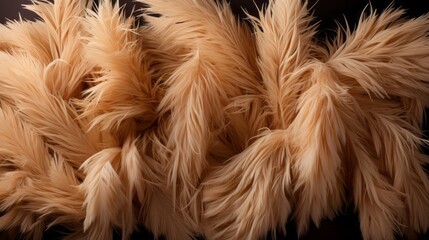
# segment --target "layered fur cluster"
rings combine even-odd
[[[127,239],[138,224],[143,224],[157,237],[164,236],[168,239],[191,239],[198,235],[210,239],[257,239],[276,230],[283,230],[287,220],[295,218],[299,234],[304,234],[311,221],[317,225],[325,218],[332,218],[346,205],[355,204],[364,239],[393,239],[410,231],[423,232],[429,229],[429,181],[423,167],[429,159],[419,150],[424,142],[420,128],[425,107],[429,107],[429,15],[405,20],[401,10],[388,9],[380,13],[374,11],[362,16],[356,29],[339,28],[335,39],[319,42],[315,37],[317,27],[313,25],[305,3],[298,0],[273,0],[254,17],[248,16],[254,28],[236,19],[227,3],[208,0],[139,0],[148,6],[142,16],[146,23],[136,27],[134,18],[123,14],[121,8],[106,1],[91,9],[92,3],[81,0],[57,0],[53,3],[39,0],[26,7],[40,16],[38,21],[12,21],[0,27],[0,236],[40,239],[46,229],[59,224],[70,231],[68,239],[111,239],[114,227],[121,230],[123,239]]]

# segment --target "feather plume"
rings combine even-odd
[[[255,125],[252,129],[253,119],[245,119],[241,116],[235,116],[237,112],[241,114],[251,107],[248,105],[254,104],[253,108],[259,106],[261,88],[260,75],[257,69],[255,41],[248,26],[238,21],[227,4],[213,1],[197,1],[187,0],[183,2],[168,0],[157,1],[149,0],[140,0],[140,2],[149,5],[144,16],[148,24],[144,32],[152,46],[157,48],[150,50],[151,55],[155,57],[156,66],[161,73],[161,83],[168,79],[174,70],[187,61],[187,57],[198,51],[200,56],[215,66],[223,89],[231,100],[225,112],[231,114],[231,118],[241,119],[237,121],[227,119],[226,121],[231,127],[226,130],[229,134],[234,134],[234,128],[248,128],[250,133],[245,133],[234,137],[237,142],[241,141],[241,145],[245,146],[248,139],[256,134],[261,126]],[[242,101],[242,93],[247,95],[247,101]],[[161,17],[152,17],[152,13],[159,14]],[[236,104],[237,100],[242,104]]]
[[[245,150],[228,161],[224,167],[214,169],[203,184],[202,201],[204,205],[203,220],[205,236],[209,239],[257,239],[264,236],[269,231],[273,231],[277,228],[284,229],[291,207],[288,199],[291,195],[291,153],[289,147],[289,133],[285,130],[268,131],[260,135],[257,140]]]
[[[1,140],[0,155],[2,159],[1,166],[8,167],[13,169],[22,170],[32,174],[44,174],[48,166],[48,161],[50,158],[48,150],[41,137],[35,134],[32,128],[18,118],[13,110],[4,103],[2,102],[0,112],[0,138]]]
[[[297,107],[298,111],[297,115],[290,127],[293,141],[293,145],[296,150],[294,165],[296,179],[294,190],[298,196],[296,211],[298,229],[299,235],[306,231],[309,217],[317,226],[322,218],[328,216],[332,218],[337,210],[341,207],[344,190],[343,182],[342,161],[343,154],[342,149],[345,143],[346,131],[342,116],[347,114],[349,97],[347,89],[337,83],[336,77],[326,65],[315,62],[308,67],[314,71],[310,79],[312,86],[300,96]]]
[[[14,169],[6,172],[2,177],[0,181],[3,186],[8,186],[0,190],[0,211],[8,210],[6,214],[0,217],[0,222],[4,221],[1,228],[9,228],[15,225],[20,226],[22,232],[37,236],[38,228],[42,228],[40,233],[43,232],[43,225],[48,223],[48,226],[60,223],[67,224],[74,223],[84,217],[81,207],[83,200],[82,195],[76,192],[78,183],[73,169],[60,157],[52,157],[49,153],[41,137],[36,135],[33,130],[20,120],[12,110],[2,104],[2,108],[0,111],[0,136],[2,140],[0,150],[1,159],[0,164],[0,169]],[[7,219],[13,216],[21,220],[14,223],[7,222]],[[48,220],[55,216],[56,220]]]
[[[401,10],[388,9],[379,14],[371,10],[369,16],[362,15],[356,29],[353,33],[348,28],[344,31],[339,31],[337,37],[333,43],[328,45],[329,55],[325,61],[339,74],[345,77],[339,80],[344,81],[353,86],[358,86],[374,96],[381,98],[396,96],[415,99],[427,105],[428,81],[429,58],[428,54],[429,48],[428,40],[429,16],[424,16],[408,21],[400,17],[405,13]],[[421,120],[421,114],[416,114],[417,118]]]
[[[364,117],[362,109],[358,105],[356,101],[350,105],[354,108],[355,116],[350,117],[349,121],[345,121],[348,131],[348,139],[346,151],[349,160],[351,183],[353,197],[359,214],[361,231],[364,239],[394,239],[394,234],[400,231],[397,218],[402,210],[403,206],[401,199],[402,195],[401,192],[394,188],[387,177],[381,173],[377,167],[377,163],[381,160],[377,155],[375,148],[371,144],[371,139],[369,131],[365,131],[365,128],[355,126],[366,126],[367,122]]]
[[[89,230],[89,237],[92,239],[112,239],[112,227],[119,224],[120,219],[119,215],[122,208],[126,203],[123,185],[118,175],[113,167],[114,163],[120,155],[120,149],[116,148],[107,148],[95,154],[81,165],[86,174],[86,178],[80,186],[81,191],[85,191],[85,198],[84,205],[86,208],[86,215],[84,223],[84,231]]]
[[[151,74],[148,68],[145,57],[145,53],[142,47],[142,42],[139,40],[137,30],[133,26],[134,18],[126,18],[119,7],[118,3],[113,6],[109,1],[103,1],[96,12],[90,11],[85,20],[86,31],[89,36],[86,39],[86,60],[97,68],[98,77],[92,81],[97,84],[86,90],[87,97],[84,106],[83,116],[94,115],[92,122],[92,126],[100,124],[99,128],[102,130],[114,130],[118,128],[125,119],[134,119],[139,122],[140,128],[144,129],[148,127],[154,122],[156,117],[155,110],[155,91],[151,81]],[[98,61],[103,58],[105,61]]]
[[[169,182],[172,183],[174,200],[176,195],[181,207],[194,208],[191,213],[198,222],[198,214],[197,205],[190,203],[196,193],[201,175],[206,165],[205,158],[210,137],[210,132],[217,132],[224,126],[221,121],[223,117],[222,110],[233,98],[238,97],[244,92],[256,95],[259,90],[258,74],[256,66],[256,61],[255,43],[247,26],[238,22],[227,5],[208,1],[188,1],[179,3],[175,1],[146,1],[141,1],[149,6],[146,12],[160,14],[160,17],[152,17],[147,14],[145,16],[149,26],[145,30],[158,40],[157,49],[152,51],[154,56],[165,56],[157,66],[163,74],[159,80],[166,89],[166,97],[162,100],[159,110],[163,114],[167,113],[169,109],[173,109],[170,122],[172,128],[169,134],[174,137],[165,144],[168,148],[172,147],[176,149],[172,154],[169,173]],[[242,117],[238,117],[240,121],[230,121],[232,129],[236,126],[240,128],[248,123]],[[246,136],[235,136],[236,142],[247,142],[247,132]],[[187,101],[182,101],[183,93],[187,94]],[[229,134],[238,133],[233,130]],[[176,185],[181,188],[176,191]],[[218,74],[213,78],[214,72]],[[181,117],[185,113],[186,118]]]
[[[151,204],[150,200],[155,187],[159,187],[166,180],[162,180],[163,173],[158,162],[146,154],[145,151],[138,151],[143,146],[142,141],[130,134],[126,139],[121,150],[121,165],[119,171],[119,176],[120,176],[125,189],[125,195],[127,199],[127,205],[123,215],[122,224],[123,239],[131,233],[136,222],[134,220],[139,219],[139,214],[135,213],[136,209],[139,209],[140,213],[149,211]],[[137,199],[140,204],[140,206],[136,208],[135,203]],[[157,189],[157,191],[161,191],[161,189]]]
[[[339,77],[340,81],[351,89],[351,93],[363,110],[353,110],[365,118],[360,126],[366,126],[369,132],[353,137],[355,142],[360,138],[364,138],[366,142],[354,143],[357,161],[353,188],[360,214],[362,232],[365,239],[394,239],[393,233],[403,234],[404,228],[398,226],[407,226],[416,231],[420,232],[429,227],[427,218],[429,203],[428,179],[423,170],[423,162],[419,147],[422,143],[420,127],[424,108],[428,104],[427,97],[429,93],[429,40],[428,36],[429,16],[424,16],[411,20],[402,20],[403,11],[389,9],[379,14],[371,10],[368,16],[362,16],[356,29],[353,33],[347,27],[344,32],[340,31],[335,41],[328,45],[329,54],[326,58],[327,63]],[[365,191],[359,189],[369,184],[374,185],[373,189]],[[381,193],[391,197],[378,199]]]
[[[165,85],[168,85],[165,95],[160,104],[161,111],[170,111],[171,116],[168,128],[169,137],[166,145],[171,151],[171,161],[169,164],[169,176],[173,191],[178,191],[178,197],[179,205],[184,206],[189,205],[194,207],[190,211],[195,221],[199,221],[199,214],[198,204],[191,204],[187,201],[194,198],[203,173],[208,165],[206,158],[210,139],[213,132],[222,127],[223,122],[222,107],[226,105],[227,97],[220,84],[220,82],[213,65],[209,62],[197,52],[190,59],[177,69],[167,81]]]
[[[405,207],[397,218],[400,223],[411,228],[416,231],[421,232],[429,227],[429,222],[426,217],[429,212],[429,180],[423,169],[422,155],[419,151],[418,147],[424,143],[419,137],[415,136],[409,123],[402,121],[391,116],[387,116],[379,112],[368,112],[370,121],[368,121],[377,154],[383,158],[382,166],[378,166],[380,170],[386,173],[393,183],[393,187],[406,195],[402,200]],[[387,141],[382,141],[381,137],[389,140]]]
[[[309,24],[311,19],[307,10],[307,4],[301,4],[299,1],[289,0],[284,1],[274,0],[268,4],[266,11],[259,11],[259,18],[249,16],[253,23],[255,31],[258,53],[258,66],[260,70],[265,88],[264,96],[269,108],[269,115],[273,119],[269,127],[276,128],[285,129],[289,126],[296,115],[297,109],[297,103],[300,93],[309,87],[310,82],[303,80],[308,76],[303,76],[302,70],[302,66],[306,65],[312,58],[311,54],[315,45],[312,41],[315,34],[315,28]]]
[[[76,169],[79,168],[82,162],[97,152],[98,147],[96,139],[92,135],[86,134],[86,126],[85,122],[76,120],[78,115],[76,110],[62,99],[54,96],[50,93],[41,80],[45,78],[43,66],[36,60],[28,56],[13,56],[0,51],[0,96],[13,105],[22,119],[30,124],[38,134],[47,138],[50,145],[55,149],[61,149],[62,154]]]
[[[40,1],[34,1],[32,5],[26,5],[27,9],[34,12],[39,15],[42,21],[34,24],[40,23],[40,27],[33,30],[38,30],[43,29],[43,31],[32,31],[33,35],[23,39],[31,42],[28,45],[25,40],[21,44],[21,48],[27,48],[38,44],[42,44],[43,48],[36,48],[40,52],[31,51],[35,53],[33,56],[37,59],[41,59],[41,63],[46,64],[45,75],[48,76],[44,79],[46,86],[50,92],[67,100],[73,97],[79,97],[81,91],[83,82],[91,70],[91,65],[82,60],[82,50],[83,46],[81,36],[80,38],[82,26],[80,19],[84,15],[85,5],[85,0],[72,1],[64,0],[56,0],[53,2],[44,0]]]
[[[48,63],[50,62],[48,53],[49,43],[46,38],[46,33],[44,33],[45,27],[44,23],[40,21],[35,22],[25,21],[20,19],[18,20],[11,20],[4,25],[0,25],[0,30],[2,34],[0,36],[0,45],[2,46],[1,50],[6,52],[13,53],[25,53],[38,58],[41,62]]]
[[[201,55],[205,57],[211,62],[219,64],[224,82],[226,91],[230,92],[230,95],[235,96],[240,95],[236,92],[241,89],[247,91],[248,94],[259,92],[258,71],[257,73],[255,41],[248,27],[243,23],[239,23],[236,18],[232,13],[228,5],[221,3],[218,4],[213,1],[199,1],[187,0],[180,2],[169,0],[138,0],[141,2],[148,5],[146,12],[160,14],[160,17],[152,17],[147,14],[144,15],[152,35],[156,36],[159,42],[159,51],[177,53],[178,60],[175,64],[176,67],[185,61],[183,53],[190,54],[198,48]]]

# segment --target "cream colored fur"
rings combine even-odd
[[[334,217],[352,199],[360,218],[363,239],[390,239],[413,231],[421,233],[429,230],[429,179],[422,166],[429,162],[419,149],[425,142],[420,129],[425,107],[429,107],[429,15],[406,20],[401,10],[388,9],[380,13],[374,11],[362,16],[355,30],[340,27],[335,40],[323,42],[314,39],[318,27],[313,25],[305,3],[295,0],[273,0],[255,16],[249,16],[254,30],[236,18],[226,3],[207,0],[139,0],[148,6],[141,15],[147,23],[136,27],[134,18],[124,14],[120,6],[103,1],[91,11],[92,1],[57,0],[53,2],[37,1],[26,7],[39,15],[40,20],[33,21],[16,20],[0,26],[0,236],[41,239],[45,230],[60,224],[72,232],[66,239],[111,239],[114,227],[122,230],[122,239],[128,239],[138,224],[144,224],[157,237],[164,236],[168,239],[192,239],[199,235],[209,239],[258,239],[276,230],[284,231],[288,219],[295,219],[299,235],[304,235],[310,223],[319,224],[322,219]]]

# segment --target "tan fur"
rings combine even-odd
[[[361,229],[365,238],[384,239],[393,239],[392,230],[402,233],[407,229],[402,226],[407,226],[418,232],[428,228],[429,221],[425,214],[429,211],[429,197],[428,178],[422,168],[423,160],[418,146],[422,144],[420,129],[423,112],[423,106],[427,106],[427,101],[429,74],[428,35],[427,31],[429,22],[427,16],[410,21],[401,20],[402,11],[389,9],[377,16],[375,12],[371,12],[368,17],[363,17],[354,33],[347,32],[339,35],[335,44],[329,47],[330,55],[326,63],[341,76],[340,81],[350,86],[350,91],[360,106],[361,110],[357,111],[364,118],[362,123],[370,130],[366,133],[360,133],[366,135],[367,142],[355,145],[355,149],[362,148],[356,155],[358,161],[356,170],[361,169],[361,174],[367,171],[368,176],[361,179],[359,173],[355,175],[354,184],[356,202],[361,214]],[[379,188],[390,191],[384,195],[392,194],[396,195],[381,201],[374,205],[365,197],[377,199],[380,193],[374,192],[362,193],[360,189],[362,180],[368,184],[376,184],[385,177],[386,185]],[[371,172],[377,173],[372,170],[363,170],[371,165],[361,151],[366,148],[370,158],[380,158],[375,163],[379,172],[386,176],[370,177]],[[350,138],[356,141],[364,136],[357,136]],[[402,204],[399,204],[397,198],[401,198]],[[358,162],[361,156],[363,163]],[[390,212],[385,210],[394,207]]]
[[[165,0],[166,1],[148,1],[149,7],[147,11],[162,15],[158,17],[145,16],[149,23],[144,33],[148,32],[149,42],[154,42],[155,49],[148,50],[155,60],[154,69],[162,74],[159,80],[165,89],[165,95],[158,108],[163,122],[166,114],[167,127],[163,133],[167,139],[164,145],[171,150],[171,156],[168,160],[168,180],[172,187],[173,200],[177,198],[180,209],[191,218],[196,227],[200,220],[200,204],[196,201],[203,175],[207,170],[209,160],[205,159],[209,153],[218,156],[225,153],[218,154],[216,149],[209,150],[209,146],[214,143],[228,147],[226,158],[244,149],[248,136],[248,123],[240,111],[238,104],[234,104],[234,99],[241,96],[244,91],[257,96],[259,88],[254,41],[247,26],[237,22],[230,9],[224,4],[217,5],[210,1],[191,1],[181,2]],[[230,135],[234,142],[225,141],[224,134]],[[210,158],[215,162],[222,162],[227,158],[220,159]],[[243,67],[239,70],[235,68],[237,62]],[[218,67],[226,71],[215,71]],[[201,20],[209,17],[207,23]],[[229,104],[234,106],[224,110]],[[215,52],[211,49],[220,50]]]
[[[293,145],[296,150],[296,158],[294,162],[296,177],[294,189],[298,199],[296,211],[298,230],[301,235],[305,230],[310,217],[317,226],[323,217],[333,217],[336,211],[341,208],[344,191],[344,179],[342,162],[344,145],[346,140],[346,130],[343,115],[347,114],[348,100],[347,89],[337,83],[337,78],[325,64],[316,62],[309,66],[313,73],[309,79],[313,85],[301,95],[297,105],[298,113],[290,127],[293,141]]]
[[[290,211],[290,206],[288,198],[291,194],[291,153],[288,147],[289,135],[284,129],[271,132],[267,132],[258,137],[258,139],[244,151],[230,159],[225,166],[215,169],[203,184],[204,221],[206,237],[210,239],[251,239],[257,236],[264,236],[269,230],[273,230],[277,227],[284,230],[285,224]]]
[[[333,218],[351,198],[359,215],[363,239],[391,239],[412,231],[420,233],[429,230],[429,179],[423,167],[429,160],[420,150],[425,141],[420,130],[425,108],[429,106],[429,15],[413,19],[403,19],[403,11],[388,9],[380,13],[370,10],[368,15],[362,15],[354,32],[347,26],[339,29],[333,41],[319,42],[306,3],[294,0],[273,0],[256,16],[249,16],[255,32],[235,17],[227,3],[205,0],[139,0],[148,5],[141,16],[148,24],[136,26],[134,17],[126,16],[120,6],[104,0],[91,11],[92,1],[37,1],[26,7],[40,16],[37,21],[16,20],[0,26],[0,238],[19,237],[41,239],[48,228],[60,224],[72,232],[66,239],[111,239],[114,227],[122,230],[122,239],[128,239],[138,224],[143,224],[157,237],[164,236],[168,239],[194,239],[198,234],[208,239],[258,239],[276,230],[284,231],[289,218],[296,220],[299,236],[304,235],[311,221],[317,226],[323,218]]]

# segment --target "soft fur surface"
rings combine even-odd
[[[141,15],[147,24],[136,27],[134,18],[124,15],[120,7],[104,0],[94,10],[92,2],[61,0],[52,2],[38,0],[26,7],[41,16],[37,21],[12,21],[0,27],[0,237],[9,238],[20,236],[30,239],[41,239],[44,231],[59,224],[70,231],[68,239],[111,239],[113,229],[121,229],[123,239],[128,239],[137,224],[143,224],[157,237],[164,236],[168,239],[192,239],[199,235],[209,239],[257,239],[277,230],[284,231],[288,219],[296,219],[298,233],[304,235],[311,221],[317,226],[323,218],[333,218],[345,205],[354,204],[359,215],[363,239],[390,239],[413,232],[426,232],[429,228],[429,180],[422,166],[428,163],[428,157],[420,152],[424,142],[420,128],[424,109],[429,106],[429,15],[406,20],[401,10],[388,9],[381,13],[370,10],[362,16],[356,29],[340,28],[334,40],[316,41],[317,26],[313,25],[306,4],[296,0],[273,0],[255,17],[249,16],[253,29],[235,17],[226,3],[207,0],[139,0],[148,6]]]

